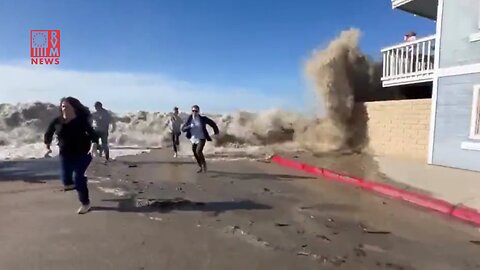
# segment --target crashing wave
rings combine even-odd
[[[274,109],[256,113],[241,111],[230,114],[210,116],[217,122],[221,132],[213,144],[207,144],[206,153],[213,153],[223,151],[264,152],[279,149],[297,150],[304,149],[314,152],[351,151],[362,151],[368,143],[366,110],[362,104],[357,102],[374,99],[382,93],[379,89],[380,82],[378,64],[373,63],[358,49],[359,31],[354,28],[343,32],[323,50],[315,51],[305,65],[305,74],[313,82],[315,93],[318,98],[318,107],[322,107],[327,116],[319,120],[315,115],[307,116],[278,109]],[[7,104],[0,104],[0,147],[23,147],[29,144],[42,143],[43,133],[51,120],[59,114],[58,105],[36,102],[35,103],[11,105]],[[165,124],[169,113],[140,111],[123,115],[113,115],[118,129],[110,135],[110,142],[115,146],[159,147],[167,145],[170,139]],[[187,115],[182,113],[181,117],[186,120]],[[185,154],[188,149],[181,149]]]

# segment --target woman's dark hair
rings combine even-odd
[[[73,97],[69,96],[70,97],[65,97],[61,99],[60,104],[60,113],[62,113],[61,110],[62,103],[66,101],[67,102],[72,106],[74,110],[77,117],[83,117],[88,118],[90,115],[90,110],[85,106],[77,99]]]

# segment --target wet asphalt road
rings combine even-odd
[[[477,229],[445,217],[336,183],[318,179],[267,163],[252,161],[219,161],[210,163],[208,174],[197,174],[191,158],[170,159],[170,152],[161,151],[138,156],[121,158],[107,165],[97,162],[90,167],[93,212],[83,216],[76,215],[75,192],[58,192],[58,181],[27,183],[12,180],[0,182],[0,212],[0,269],[243,269],[480,269],[480,246],[469,241],[480,240],[480,234]]]

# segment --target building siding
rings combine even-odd
[[[465,150],[460,148],[462,142],[470,141],[469,136],[470,125],[473,95],[473,86],[480,83],[480,74],[463,75],[446,77],[440,77],[438,83],[437,101],[433,149],[433,164],[470,170],[480,171],[480,151]]]
[[[440,45],[440,68],[445,68],[455,66],[473,64],[480,62],[480,41],[474,42],[469,42],[469,37],[471,34],[480,32],[478,25],[480,16],[479,11],[480,2],[477,0],[444,0],[444,4],[442,20],[442,27]]]

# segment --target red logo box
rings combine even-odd
[[[60,52],[60,30],[30,30],[30,46],[31,64],[59,64]]]

